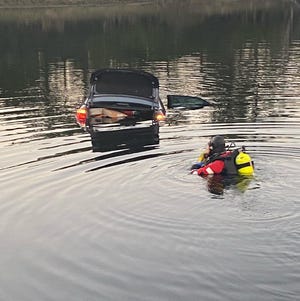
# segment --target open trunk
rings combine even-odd
[[[158,144],[159,140],[159,125],[157,120],[158,106],[151,100],[139,97],[123,95],[100,95],[93,98],[93,101],[89,103],[87,114],[87,127],[91,135],[93,148],[99,150],[105,146],[114,144],[119,146],[123,145],[130,146],[141,144],[140,145]]]
[[[135,125],[141,122],[146,120],[151,121],[155,118],[155,113],[158,109],[157,104],[150,100],[136,97],[123,95],[102,95],[93,98],[88,107],[88,125],[93,127],[102,124],[108,124],[131,125]]]

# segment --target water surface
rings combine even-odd
[[[122,6],[52,9],[0,10],[0,134],[1,176],[0,229],[1,253],[0,300],[7,300],[225,300],[298,300],[300,293],[298,285],[300,280],[299,183],[298,171],[300,159],[300,40],[299,7],[295,1],[244,1],[210,3],[202,0],[199,6]],[[87,93],[90,72],[102,67],[129,67],[153,72],[160,80],[162,98],[165,103],[167,94],[191,94],[215,102],[216,106],[194,111],[168,112],[167,122],[161,128],[161,145],[133,151],[124,149],[93,153],[89,136],[75,124],[74,111]],[[254,161],[256,169],[254,177],[249,179],[204,179],[189,173],[189,169],[210,137],[217,134],[223,134],[227,141],[246,146]]]

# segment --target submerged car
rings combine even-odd
[[[89,94],[81,106],[76,112],[77,123],[88,132],[90,133],[93,151],[102,151],[127,147],[136,147],[159,144],[159,130],[160,122],[164,121],[166,116],[166,111],[159,95],[159,79],[150,73],[138,70],[124,69],[101,69],[91,73]],[[167,95],[167,108],[175,110],[189,110],[200,109],[211,104],[199,97],[179,95]]]
[[[91,74],[89,95],[76,113],[76,119],[80,126],[90,133],[92,145],[94,151],[103,150],[113,145],[117,147],[126,146],[132,146],[151,145],[159,143],[159,122],[165,119],[166,111],[159,95],[159,81],[155,76],[147,72],[137,70],[125,69],[102,69],[96,71]]]

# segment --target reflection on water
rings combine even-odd
[[[299,94],[299,83],[297,73],[299,66],[299,43],[297,39],[298,19],[294,16],[299,12],[292,2],[282,1],[255,1],[235,3],[229,2],[225,9],[203,3],[201,11],[187,5],[185,14],[179,14],[181,22],[177,22],[174,17],[180,12],[153,6],[130,6],[125,10],[119,10],[115,7],[79,9],[77,14],[73,12],[76,8],[54,9],[54,13],[46,15],[56,24],[54,15],[65,23],[62,31],[57,31],[50,26],[47,30],[38,24],[46,19],[41,16],[40,10],[23,10],[15,23],[15,10],[0,10],[3,17],[0,30],[2,41],[0,65],[1,69],[0,83],[3,98],[8,95],[9,99],[2,98],[2,106],[35,108],[36,104],[45,116],[65,114],[66,118],[86,94],[89,75],[92,70],[102,67],[134,67],[152,72],[160,78],[164,96],[169,92],[197,95],[218,100],[219,108],[211,117],[214,122],[245,121],[255,121],[280,112],[287,105],[280,97],[293,97]],[[19,48],[24,49],[21,55],[18,51]],[[82,11],[87,11],[83,18]],[[24,95],[32,97],[24,99]],[[48,125],[53,120],[47,120]]]
[[[207,190],[213,194],[218,195],[223,195],[225,191],[231,188],[233,188],[237,190],[242,193],[250,189],[250,184],[255,180],[254,176],[226,176],[218,174],[219,175],[214,175],[205,177],[207,186]],[[252,187],[251,189],[255,189],[259,188],[259,187],[258,183],[256,187]]]
[[[46,9],[0,10],[0,170],[1,174],[0,231],[1,251],[0,300],[50,300],[242,300],[246,299],[271,300],[297,300],[299,294],[299,188],[300,132],[300,52],[299,7],[296,1],[203,1],[194,6],[192,1],[179,1],[170,8],[167,1],[159,1],[159,5],[141,5]],[[191,94],[215,102],[216,106],[190,111],[169,110],[167,123],[160,130],[160,145],[156,147],[114,149],[106,148],[103,152],[93,153],[89,135],[81,131],[75,122],[74,110],[86,95],[91,71],[102,67],[132,67],[154,73],[160,80],[162,98],[165,103],[167,94]],[[219,134],[239,145],[245,145],[255,163],[254,178],[236,178],[210,177],[205,179],[191,174],[189,169],[210,137]]]

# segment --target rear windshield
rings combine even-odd
[[[152,82],[146,77],[134,74],[122,73],[109,73],[105,74],[102,74],[96,83],[96,93],[103,94],[120,94],[140,96],[142,97],[151,98],[153,95]]]

